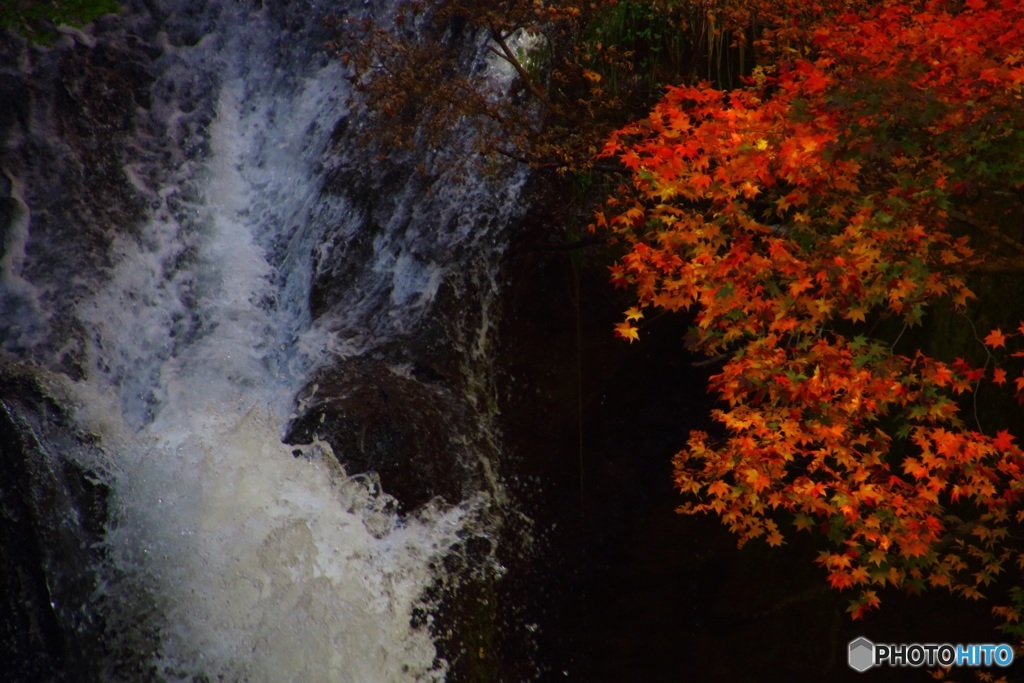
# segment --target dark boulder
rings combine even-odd
[[[316,440],[326,441],[349,474],[373,472],[379,475],[383,490],[397,499],[405,511],[410,511],[439,496],[450,504],[457,504],[479,488],[482,474],[480,457],[468,434],[473,434],[474,413],[467,404],[443,385],[423,382],[397,368],[375,360],[357,359],[336,364],[320,374],[299,396],[300,414],[290,426],[285,441],[291,444],[309,444]]]

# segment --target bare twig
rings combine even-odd
[[[537,88],[529,74],[510,48],[501,32],[492,27],[490,31],[490,37],[500,46],[501,51],[496,50],[491,46],[487,46],[489,50],[505,60],[512,65],[523,80],[528,90],[546,106],[550,106],[550,102],[546,95]]]

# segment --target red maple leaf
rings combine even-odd
[[[984,344],[992,348],[1005,347],[1005,342],[1009,335],[1005,335],[999,328],[994,328],[984,339]]]
[[[999,430],[992,442],[994,447],[1003,452],[1007,451],[1012,447],[1012,443],[1016,438],[1006,430]]]

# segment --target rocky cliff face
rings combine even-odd
[[[0,560],[0,593],[4,606],[0,613],[0,655],[5,663],[5,675],[11,681],[96,681],[104,631],[103,617],[94,597],[100,582],[101,544],[107,519],[107,488],[96,473],[81,465],[96,457],[97,443],[78,429],[64,406],[36,376],[15,365],[0,361]]]

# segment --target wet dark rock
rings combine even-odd
[[[4,102],[4,106],[0,107],[0,130],[5,130],[15,125],[27,126],[30,101],[31,96],[30,91],[26,84],[9,74],[1,74],[0,79],[0,102]]]
[[[471,535],[456,544],[440,562],[443,571],[438,571],[435,580],[424,593],[422,607],[415,610],[412,619],[413,628],[428,624],[437,649],[437,659],[445,662],[448,674],[445,680],[451,683],[496,683],[507,680],[527,681],[532,679],[519,676],[531,664],[527,661],[516,663],[504,661],[497,646],[502,636],[499,611],[502,606],[498,598],[501,581],[494,571],[495,545],[491,539]]]
[[[13,39],[6,47],[25,66],[20,73],[0,76],[0,162],[6,174],[0,185],[0,245],[18,244],[22,237],[10,238],[24,218],[31,226],[24,237],[23,254],[15,254],[16,275],[32,282],[48,282],[56,273],[73,272],[77,277],[73,281],[63,280],[39,292],[42,300],[61,300],[47,330],[33,330],[21,338],[26,331],[14,325],[0,329],[0,344],[16,352],[41,343],[40,334],[50,333],[49,346],[65,350],[54,366],[79,379],[83,373],[82,342],[71,313],[77,298],[87,297],[90,275],[108,270],[112,263],[110,246],[118,234],[131,235],[147,213],[147,199],[125,171],[138,155],[138,130],[147,110],[154,105],[149,91],[154,81],[151,53],[140,40],[100,40],[91,46],[65,37],[46,50]],[[20,321],[16,308],[30,304],[20,298],[0,302],[11,307],[11,321]]]
[[[318,439],[327,442],[349,474],[374,472],[379,476],[383,490],[395,497],[407,512],[437,497],[451,504],[459,503],[480,486],[479,457],[463,435],[473,433],[473,414],[465,402],[443,386],[421,382],[403,371],[379,361],[358,359],[341,363],[320,374],[298,399],[307,406],[290,427],[285,440],[290,444],[308,444]]]
[[[98,584],[97,568],[102,559],[101,543],[107,519],[107,488],[97,477],[70,456],[96,447],[90,438],[75,429],[61,405],[32,373],[16,365],[0,362],[0,600],[0,653],[5,681],[31,683],[99,680],[98,644],[103,627],[91,601]]]

